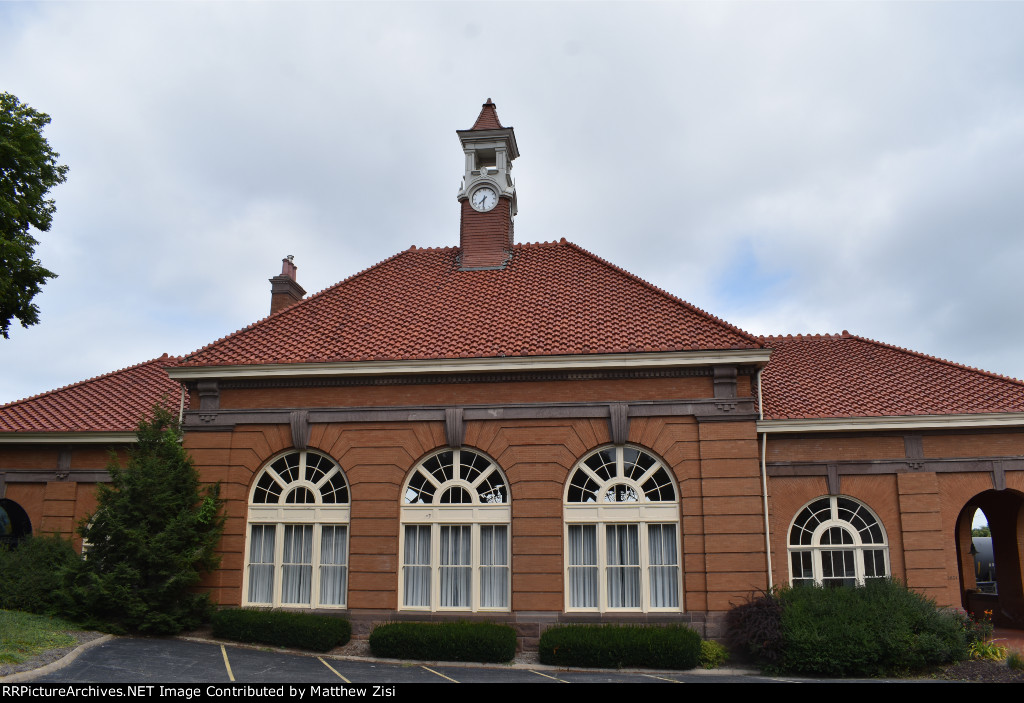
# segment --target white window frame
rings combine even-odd
[[[827,585],[824,575],[823,555],[827,552],[853,553],[854,577],[857,585],[863,585],[866,578],[885,578],[891,574],[887,533],[882,522],[871,508],[863,502],[850,496],[836,496],[819,496],[803,505],[796,513],[790,523],[787,533],[788,550],[787,555],[791,586],[807,582],[807,577],[794,577],[794,555],[810,554],[813,582],[817,585]],[[862,535],[863,529],[840,517],[839,500],[851,501],[871,518],[881,534],[881,541],[868,541]],[[809,544],[794,540],[794,528],[803,513],[816,503],[825,500],[829,502],[827,519],[820,520],[811,532]],[[883,551],[884,573],[871,576],[865,576],[864,552]],[[850,544],[822,544],[822,537],[833,528],[839,528],[852,538]],[[829,582],[836,581],[840,577],[830,577]],[[801,526],[805,525],[809,520],[803,520]]]
[[[341,467],[325,453],[313,450],[292,450],[276,454],[255,476],[250,491],[246,529],[242,593],[242,605],[253,607],[346,609],[349,582],[350,502],[324,503],[320,489],[328,484],[332,476],[339,475],[344,482],[348,495],[347,500],[351,501],[351,487]],[[284,577],[284,538],[286,526],[312,526],[310,595],[308,603],[285,602],[283,593]],[[269,601],[250,601],[250,571],[255,564],[250,564],[254,526],[268,526],[274,529],[273,561],[263,562],[273,564],[272,594]],[[330,528],[345,527],[344,564],[322,563],[323,531],[325,527]],[[342,566],[344,585],[341,592],[342,603],[321,603],[321,592],[322,567]],[[255,503],[257,490],[265,474],[270,474],[275,484],[281,488],[277,503]],[[299,479],[284,481],[272,467],[277,461],[298,453]],[[329,460],[330,466],[321,477],[315,480],[308,480],[308,461],[313,457]],[[315,500],[311,503],[291,504],[284,502],[294,488],[307,488]]]
[[[511,508],[509,483],[498,463],[475,449],[442,449],[426,456],[413,468],[403,485],[400,512],[398,598],[398,610],[428,612],[511,612]],[[441,583],[441,534],[443,527],[470,527],[470,596],[468,606],[442,606]],[[488,466],[470,482],[458,475],[446,480],[439,480],[423,467],[432,459],[443,456],[447,451],[452,453],[452,466],[462,467],[463,454],[475,455],[485,460]],[[484,569],[503,567],[506,572],[504,606],[486,606],[482,604],[481,587],[481,574]],[[483,527],[499,527],[505,530],[504,564],[490,565],[481,563],[481,532]],[[416,568],[429,566],[429,605],[406,605],[406,568]],[[427,527],[429,531],[429,565],[406,561],[406,534],[409,527]],[[485,503],[481,501],[477,491],[495,471],[505,488],[505,503]],[[434,490],[430,503],[406,503],[410,485],[418,475],[426,478]],[[464,489],[471,499],[471,503],[445,504],[438,502],[448,490],[456,487]]]
[[[564,600],[566,612],[662,612],[669,613],[684,612],[680,494],[678,485],[668,465],[649,450],[637,445],[609,445],[594,449],[577,462],[567,478],[563,499],[564,517]],[[610,570],[623,567],[609,563],[607,532],[610,526],[617,528],[624,525],[635,525],[637,529],[639,580],[639,604],[635,606],[618,606],[610,602],[609,593]],[[576,570],[594,566],[572,564],[571,527],[592,525],[596,532],[597,604],[593,606],[573,605],[572,574]],[[674,530],[675,545],[674,564],[652,563],[650,551],[650,528],[655,525],[668,526]],[[676,574],[674,584],[677,606],[652,606],[652,569],[662,569],[675,566]],[[670,482],[674,496],[673,500],[651,499],[642,488],[660,470],[664,470]],[[592,500],[586,502],[570,501],[574,477],[581,470],[597,487]],[[625,452],[641,452],[655,463],[638,476],[628,477]],[[602,452],[614,452],[614,476],[600,476],[586,462]],[[607,501],[608,492],[619,485],[632,490],[636,500],[629,502]]]

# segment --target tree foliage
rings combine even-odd
[[[113,629],[160,634],[173,633],[199,625],[210,611],[207,594],[194,593],[192,589],[199,582],[201,573],[214,570],[220,561],[215,552],[224,525],[218,484],[200,490],[198,473],[181,444],[181,432],[171,414],[157,405],[151,420],[141,420],[137,430],[138,444],[131,449],[127,467],[121,468],[115,457],[110,463],[111,484],[98,486],[98,510],[81,524],[79,531],[89,546],[73,587],[78,619],[93,619],[113,625]]]
[[[44,232],[49,230],[55,210],[54,200],[46,197],[50,189],[66,180],[67,166],[57,164],[58,154],[52,149],[41,132],[51,118],[20,102],[18,98],[8,93],[0,93],[0,272],[0,334],[8,339],[11,320],[18,319],[23,327],[38,323],[38,307],[32,301],[46,280],[57,277],[34,258],[34,249],[38,242],[30,233],[30,227]]]

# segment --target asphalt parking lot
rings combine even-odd
[[[81,651],[73,661],[31,678],[32,683],[119,683],[134,684],[157,683],[171,684],[220,683],[371,684],[478,683],[630,683],[745,682],[752,683],[783,682],[788,680],[752,675],[748,672],[723,670],[714,672],[604,671],[565,670],[541,666],[490,666],[346,659],[220,644],[172,639],[116,638]]]

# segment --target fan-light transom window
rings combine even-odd
[[[830,496],[816,499],[805,506],[795,517],[789,532],[789,545],[791,580],[792,585],[818,584],[827,586],[862,585],[866,579],[886,577],[890,573],[887,541],[884,529],[877,517],[866,505],[852,498],[841,496]]]
[[[402,492],[400,549],[402,564],[399,582],[401,608],[406,610],[507,611],[510,606],[510,536],[511,512],[508,484],[498,465],[482,454],[468,449],[446,449],[429,455],[412,470]]]
[[[661,460],[641,448],[627,445],[601,448],[585,456],[570,473],[565,495],[565,595],[566,609],[574,611],[680,611],[682,607],[678,492],[670,471]]]
[[[293,450],[274,459],[258,473],[251,490],[248,511],[246,563],[243,580],[244,603],[248,605],[299,607],[345,607],[347,600],[349,500],[349,486],[341,469],[332,459],[318,452]]]

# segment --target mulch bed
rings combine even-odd
[[[1024,683],[1024,672],[1019,671],[1009,668],[1006,663],[987,660],[969,660],[945,667],[938,672],[934,677],[948,680],[959,681],[993,683]]]

